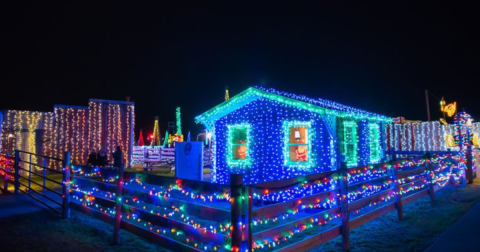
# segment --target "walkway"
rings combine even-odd
[[[11,194],[4,194],[0,195],[0,219],[10,217],[15,215],[19,215],[38,212],[42,211],[48,208],[35,200],[29,196],[21,193],[17,195]],[[57,207],[59,206],[52,203],[48,205],[50,205],[53,207]]]
[[[478,249],[480,238],[480,202],[474,206],[465,214],[461,217],[444,233],[426,250],[423,252],[449,252],[478,251]],[[477,184],[472,186],[478,186]]]

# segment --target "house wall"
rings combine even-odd
[[[341,137],[335,143],[327,130],[321,115],[301,109],[266,99],[261,98],[215,121],[215,155],[216,160],[212,175],[213,181],[219,183],[228,183],[231,172],[244,174],[244,182],[251,184],[267,181],[278,180],[337,169],[336,157],[338,152],[337,148],[342,142]],[[305,122],[310,121],[312,124],[310,129],[314,132],[309,158],[313,159],[313,166],[306,168],[284,165],[285,132],[283,128],[284,121],[296,121]],[[249,166],[229,165],[227,161],[228,149],[228,125],[242,124],[248,122],[251,126],[251,136],[249,150],[251,161]],[[362,157],[363,163],[368,163],[368,144],[366,134],[368,134],[368,122],[364,121],[364,125],[357,121],[359,157]],[[382,135],[381,143],[383,144],[383,135],[384,129],[382,124],[380,128]]]

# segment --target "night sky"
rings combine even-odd
[[[2,63],[0,75],[1,90],[0,109],[52,111],[55,103],[87,106],[89,98],[124,100],[127,95],[136,102],[137,128],[152,131],[154,115],[160,116],[160,128],[163,135],[168,121],[175,121],[175,107],[181,106],[184,135],[190,128],[193,136],[204,127],[194,124],[194,117],[223,102],[225,84],[229,86],[231,97],[252,85],[261,85],[308,96],[328,99],[393,117],[403,116],[409,119],[426,120],[424,89],[428,89],[438,97],[445,96],[447,102],[455,101],[478,121],[480,117],[480,105],[477,101],[480,81],[479,19],[478,10],[475,6],[426,3],[368,4],[364,1],[346,4],[288,6],[273,2],[263,5],[244,5],[231,1],[209,6],[204,1],[176,6],[162,4],[154,5],[122,5],[117,2],[88,4],[81,0],[79,3],[31,3],[14,6],[1,5],[0,56]],[[441,117],[436,99],[431,95],[432,120]]]

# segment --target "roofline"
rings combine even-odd
[[[54,104],[54,108],[65,108],[80,109],[87,109],[90,107],[86,106],[80,106],[68,105],[58,104]]]
[[[89,102],[96,102],[109,103],[124,104],[131,105],[135,105],[135,102],[125,101],[112,100],[96,99],[89,99]]]
[[[268,99],[288,105],[294,106],[294,103],[301,108],[310,111],[321,114],[333,114],[339,116],[346,117],[350,117],[358,119],[370,119],[380,121],[389,121],[393,120],[389,117],[373,113],[370,115],[367,110],[366,113],[358,112],[351,112],[336,110],[315,105],[305,101],[298,100],[281,95],[276,94],[253,87],[249,87],[249,88],[242,92],[236,95],[230,99],[220,104],[198,116],[194,118],[198,123],[202,122],[203,123],[209,119],[206,118],[212,118],[216,119],[221,117],[231,112],[232,111],[225,110],[225,108],[228,104],[233,102],[246,96],[250,95],[255,96],[247,101],[245,105],[258,99],[263,97]]]

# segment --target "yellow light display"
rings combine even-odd
[[[456,110],[456,102],[454,102],[447,105],[443,106],[442,107],[442,112],[448,113],[446,114],[450,117],[451,117],[455,114]]]
[[[443,125],[448,126],[448,124],[445,119],[441,118],[440,119],[439,121],[443,124]]]
[[[446,134],[448,135],[445,135],[446,145],[446,147],[456,147],[454,136],[450,134]]]

